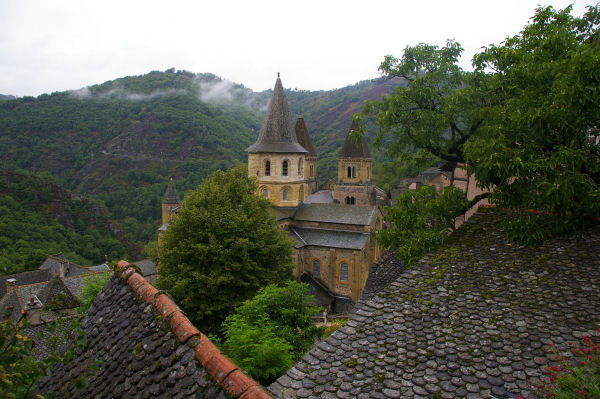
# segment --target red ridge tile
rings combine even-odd
[[[229,359],[225,356],[216,348],[216,353],[213,353],[213,355],[208,361],[205,368],[209,375],[211,375],[217,382],[221,384],[229,374],[239,369],[236,365]]]
[[[157,289],[145,280],[145,278],[138,273],[133,273],[128,279],[128,283],[134,291],[144,299],[148,303],[154,302],[155,295],[159,292]]]
[[[175,303],[165,294],[160,294],[155,297],[153,304],[161,314],[164,319],[175,312],[179,311],[179,309]]]
[[[190,321],[184,316],[182,312],[179,311],[174,313],[170,321],[171,327],[180,342],[184,343],[191,337],[196,335],[200,335],[200,331],[194,327]]]
[[[117,268],[119,271],[123,271],[128,265],[129,267],[129,262],[128,262],[124,260],[120,260],[117,264]]]
[[[248,376],[241,370],[237,369],[232,372],[224,379],[222,383],[222,387],[231,395],[235,398],[237,398],[252,387],[259,385],[252,378]]]

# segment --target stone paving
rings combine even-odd
[[[347,323],[325,340],[319,343],[296,365],[268,388],[277,398],[514,398],[518,395],[534,398],[531,386],[539,383],[555,356],[551,344],[562,354],[568,354],[568,341],[578,342],[584,334],[598,340],[600,321],[600,227],[595,227],[584,234],[555,238],[539,248],[525,248],[508,244],[497,221],[509,215],[490,209],[482,209],[460,228],[444,247],[432,253],[376,294],[372,292],[358,302]]]

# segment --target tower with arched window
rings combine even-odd
[[[369,149],[364,137],[363,137],[358,145],[350,138],[350,132],[358,128],[358,124],[353,121],[347,135],[339,156],[337,160],[338,164],[338,177],[337,182],[334,187],[334,200],[340,204],[351,205],[374,205],[373,200],[373,194],[374,187],[372,183],[372,160]]]
[[[248,156],[248,174],[258,179],[259,185],[258,193],[268,198],[273,205],[283,207],[294,207],[315,191],[317,186],[316,173],[316,155],[301,115],[294,129],[292,125],[288,102],[278,73],[278,75],[272,97],[262,126],[257,140],[254,144],[246,149]]]

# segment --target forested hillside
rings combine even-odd
[[[104,262],[104,254],[113,259],[125,256],[136,256],[140,251],[140,246],[128,239],[118,225],[110,220],[107,210],[97,202],[68,192],[52,182],[52,177],[47,174],[37,176],[28,172],[9,170],[1,170],[0,175],[0,274],[22,271],[38,267],[48,255],[63,252],[70,260],[83,265],[98,264]]]
[[[160,217],[160,200],[170,176],[174,178],[181,194],[196,186],[213,171],[246,162],[245,148],[255,141],[272,91],[257,93],[241,85],[222,80],[211,74],[197,74],[171,69],[164,72],[153,71],[145,75],[122,78],[70,92],[60,92],[0,101],[0,168],[5,169],[22,169],[34,172],[48,172],[62,188],[99,201],[105,205],[112,219],[121,225],[127,237],[139,244],[154,240]],[[331,91],[310,91],[288,90],[287,94],[294,117],[301,109],[319,155],[319,181],[335,176],[335,159],[350,125],[352,113],[360,110],[365,100],[378,98],[403,82],[398,79],[388,80],[378,79]],[[384,161],[380,153],[375,152],[376,161]]]

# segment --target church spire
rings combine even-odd
[[[256,142],[245,150],[249,153],[259,153],[263,152],[280,153],[306,153],[307,151],[299,143],[295,133],[291,126],[291,118],[287,99],[278,72],[278,75],[266,116]]]
[[[180,198],[176,189],[172,178],[170,178],[167,189],[163,197],[162,203],[165,204],[179,204],[180,200]]]
[[[364,136],[362,137],[358,147],[355,143],[350,137],[350,132],[359,128],[358,123],[354,120],[353,120],[340,153],[339,158],[371,158],[370,152]]]
[[[300,111],[297,118],[294,130],[300,145],[307,150],[307,157],[318,157],[312,143],[302,115],[301,111]]]

